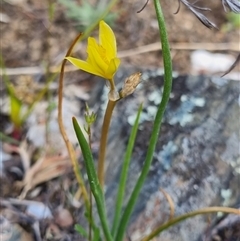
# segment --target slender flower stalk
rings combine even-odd
[[[68,137],[65,129],[63,123],[62,103],[63,91],[64,71],[66,60],[67,59],[64,59],[61,66],[61,70],[59,79],[59,83],[58,104],[58,119],[59,127],[61,134],[63,138],[68,151],[69,156],[73,167],[74,173],[81,188],[86,208],[89,210],[90,205],[86,188],[82,177],[81,174],[77,160],[76,154],[73,146]],[[73,48],[82,34],[80,33],[75,39],[67,52],[66,56],[70,55],[72,51]]]
[[[141,74],[142,73],[138,72],[134,74],[125,79],[125,81],[124,85],[122,89],[119,93],[119,99],[115,101],[113,101],[109,99],[106,110],[103,122],[101,135],[99,151],[98,168],[98,175],[100,184],[103,188],[104,184],[105,176],[105,163],[106,151],[108,132],[109,128],[113,111],[116,105],[117,101],[133,93],[140,81]]]
[[[99,149],[98,168],[98,176],[101,187],[105,186],[104,185],[105,175],[105,161],[106,151],[108,132],[109,128],[113,111],[115,106],[117,102],[109,100],[107,106],[103,122],[101,134],[100,145]]]

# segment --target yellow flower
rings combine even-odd
[[[74,65],[82,70],[87,72],[104,78],[110,81],[111,90],[115,89],[113,78],[120,64],[120,60],[117,56],[117,52],[116,41],[115,36],[112,30],[104,21],[100,21],[99,28],[99,45],[95,39],[89,36],[88,40],[88,44],[87,49],[88,57],[86,61],[81,60],[71,57],[65,58],[70,61]]]

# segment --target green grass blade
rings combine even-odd
[[[21,112],[22,106],[22,102],[9,92],[10,102],[10,118],[16,128],[20,128],[22,124]]]
[[[151,164],[155,148],[158,138],[162,120],[170,95],[172,87],[172,64],[169,44],[167,34],[165,23],[159,0],[154,0],[154,3],[156,11],[157,18],[159,26],[160,36],[162,47],[163,58],[164,66],[164,83],[163,96],[156,115],[154,122],[153,128],[150,139],[149,146],[147,152],[145,161],[143,166],[142,171],[139,177],[125,209],[120,222],[117,233],[115,241],[123,241],[124,235],[128,222],[133,210],[137,200],[142,187],[149,171]]]
[[[10,100],[10,118],[14,125],[14,126],[18,128],[21,127],[22,123],[21,113],[22,105],[23,105],[21,101],[17,98],[13,84],[11,83],[9,78],[8,77],[5,72],[5,67],[4,62],[2,56],[0,56],[0,65],[2,69],[3,75],[3,79],[4,83],[6,86]]]
[[[138,129],[139,123],[140,115],[142,111],[142,103],[137,113],[137,117],[136,118],[133,126],[131,132],[128,142],[123,164],[121,174],[118,191],[116,199],[115,212],[113,224],[112,229],[112,235],[115,236],[120,219],[125,190],[128,172],[129,167],[133,149]]]
[[[81,148],[85,164],[89,182],[90,187],[92,192],[95,199],[98,212],[102,227],[105,237],[107,241],[113,241],[112,235],[111,235],[106,215],[103,192],[102,191],[97,175],[92,154],[89,145],[86,140],[79,125],[78,124],[76,118],[72,117],[74,118],[72,119],[74,128],[79,144]]]
[[[100,239],[100,232],[99,228],[95,227],[93,227],[93,237],[92,241],[99,241]]]
[[[77,224],[74,226],[74,229],[83,237],[88,238],[88,233],[87,232],[81,225]]]
[[[20,142],[17,140],[4,134],[4,133],[0,131],[0,141],[16,145],[20,145]]]

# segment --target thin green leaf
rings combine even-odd
[[[100,232],[99,228],[95,227],[93,227],[93,231],[94,235],[93,236],[93,240],[91,241],[99,241],[100,237]]]
[[[72,117],[74,118],[72,119],[75,132],[82,151],[83,156],[86,168],[88,178],[91,190],[95,199],[98,212],[102,227],[105,237],[107,241],[113,241],[113,239],[109,229],[108,221],[107,220],[103,193],[100,185],[99,182],[95,168],[94,163],[93,157],[89,146],[76,119],[77,118]]]
[[[22,103],[22,102],[9,92],[10,102],[10,118],[13,123],[17,128],[21,127],[22,123],[21,115]]]
[[[88,234],[86,230],[87,229],[84,229],[81,225],[77,224],[74,227],[75,230],[83,237],[87,239],[88,239]],[[99,228],[95,227],[93,227],[93,240],[91,241],[98,241],[100,237],[100,232]]]
[[[13,138],[8,136],[1,132],[0,133],[0,141],[13,144],[16,145],[20,145],[20,142]]]
[[[138,110],[136,118],[129,138],[127,147],[122,168],[121,174],[118,191],[116,199],[115,213],[114,218],[112,230],[112,235],[115,236],[120,219],[124,197],[125,190],[128,172],[129,167],[133,149],[138,129],[140,115],[142,111],[142,104],[141,104]]]
[[[81,235],[86,238],[88,238],[88,236],[87,232],[81,225],[77,224],[74,226],[74,229]]]
[[[13,123],[16,127],[20,127],[22,123],[22,120],[20,114],[22,106],[22,102],[16,97],[14,86],[13,86],[5,72],[5,65],[1,54],[0,59],[0,65],[2,69],[3,75],[3,79],[4,83],[6,86],[10,100],[10,118]]]
[[[163,96],[156,115],[150,139],[145,161],[143,166],[142,171],[139,177],[132,193],[122,216],[115,240],[118,241],[122,241],[124,236],[125,231],[129,220],[141,190],[150,168],[153,157],[154,152],[158,138],[162,120],[167,104],[169,100],[170,94],[172,87],[172,64],[169,44],[167,34],[165,23],[164,19],[159,0],[154,0],[154,3],[156,11],[157,18],[159,26],[160,37],[162,46],[162,50],[164,66],[164,83]]]

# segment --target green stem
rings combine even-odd
[[[99,149],[98,168],[98,176],[101,187],[105,186],[104,185],[105,173],[105,162],[106,150],[108,133],[112,115],[115,105],[116,105],[116,101],[113,101],[109,100],[107,106],[106,111],[104,117],[101,134],[100,145]]]
[[[124,236],[124,235],[129,219],[134,207],[142,187],[149,171],[151,164],[155,148],[157,142],[162,120],[170,95],[172,87],[172,64],[170,50],[164,18],[159,0],[154,0],[154,3],[156,11],[157,18],[159,26],[160,37],[162,45],[162,50],[164,66],[164,73],[165,71],[164,79],[164,83],[163,96],[156,115],[151,136],[147,152],[145,161],[143,166],[142,171],[139,177],[122,216],[116,237],[115,241],[122,241]]]
[[[89,226],[88,241],[92,241],[92,222],[93,218],[92,211],[92,203],[93,205],[92,198],[92,193],[90,188],[89,195],[89,200],[90,204],[89,211],[89,220],[90,220],[88,224]],[[92,151],[92,147],[91,134],[91,126],[89,123],[87,129],[88,139],[88,143],[91,151]]]
[[[193,211],[189,213],[186,213],[177,217],[174,218],[163,224],[159,227],[157,228],[153,231],[147,236],[140,241],[148,241],[155,237],[155,236],[159,234],[165,230],[178,223],[192,217],[199,215],[212,213],[217,212],[231,213],[233,214],[240,215],[240,210],[232,208],[224,207],[207,207],[209,208],[200,209],[196,211]]]
[[[91,151],[89,146],[83,134],[81,129],[78,124],[76,119],[73,116],[73,124],[76,135],[81,148],[85,164],[89,182],[92,193],[95,199],[99,217],[101,222],[103,231],[106,239],[108,241],[113,241],[112,235],[111,235],[106,215],[103,192],[98,179]]]

